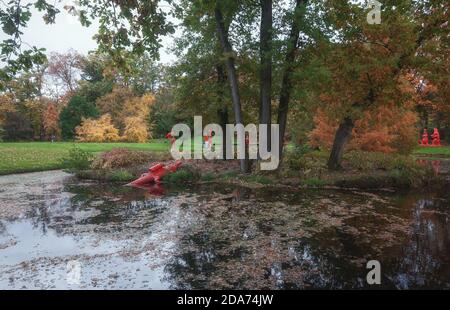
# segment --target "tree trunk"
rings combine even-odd
[[[223,159],[226,160],[226,126],[228,123],[228,109],[225,103],[224,98],[224,91],[226,80],[226,76],[224,67],[221,62],[216,66],[217,76],[217,105],[219,108],[217,111],[218,121],[219,119],[219,125],[221,126],[223,134],[222,141]]]
[[[328,161],[328,168],[331,170],[337,170],[341,168],[342,157],[343,155],[344,149],[347,143],[351,136],[352,131],[355,125],[354,122],[350,117],[346,117],[340,125],[336,133],[329,160]]]
[[[215,15],[217,31],[223,54],[226,58],[226,64],[228,79],[230,84],[233,106],[234,113],[235,117],[235,123],[244,125],[243,120],[241,104],[237,77],[233,52],[231,45],[228,39],[228,33],[225,28],[223,16],[222,11],[220,7],[219,1],[216,1],[215,11]],[[249,163],[248,158],[246,159],[240,160],[240,169],[242,173],[247,173],[249,169]]]
[[[260,97],[259,118],[260,124],[267,124],[267,138],[268,148],[270,148],[271,142],[271,130],[270,126],[271,122],[271,106],[272,84],[272,24],[273,20],[272,13],[272,0],[260,0],[261,12],[260,35]]]
[[[296,4],[294,14],[294,19],[292,23],[291,29],[288,41],[288,46],[284,64],[285,68],[283,73],[282,82],[280,93],[278,113],[278,119],[277,121],[280,127],[280,134],[279,138],[280,140],[279,147],[280,161],[282,157],[284,144],[284,138],[286,130],[287,119],[290,97],[292,89],[292,75],[294,71],[294,64],[296,55],[298,51],[298,44],[300,30],[299,21],[299,13],[302,5],[306,4],[307,0],[296,0]]]
[[[225,161],[226,157],[227,146],[226,143],[226,126],[228,123],[228,110],[226,106],[223,106],[217,110],[217,114],[219,119],[219,125],[221,126],[223,134],[222,138],[223,154],[223,158]]]

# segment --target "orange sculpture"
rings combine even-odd
[[[441,146],[440,136],[439,132],[437,128],[434,128],[434,131],[432,135],[431,134],[432,140],[432,146]]]

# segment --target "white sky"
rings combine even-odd
[[[46,25],[42,18],[43,13],[33,10],[33,14],[28,24],[27,28],[23,29],[23,42],[31,46],[35,46],[39,48],[45,48],[48,54],[52,52],[56,52],[63,53],[71,48],[85,55],[91,50],[95,50],[97,45],[93,37],[96,33],[98,28],[98,23],[94,23],[89,27],[82,27],[77,18],[73,16],[63,9],[64,5],[72,3],[74,1],[64,0],[57,5],[61,12],[57,15],[55,24]],[[172,44],[173,40],[169,37],[163,39],[163,47],[160,51],[160,61],[165,64],[170,63],[176,60],[175,56],[168,53],[167,49]],[[0,41],[6,38],[3,32],[0,32]]]

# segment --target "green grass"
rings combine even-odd
[[[66,168],[60,160],[67,155],[70,149],[76,146],[83,150],[90,152],[94,154],[111,150],[115,148],[127,148],[132,150],[153,151],[169,151],[169,144],[164,140],[155,140],[148,143],[85,143],[63,142],[28,142],[0,143],[0,175],[25,172],[41,171]]]
[[[450,156],[450,146],[445,146],[441,147],[423,147],[417,148],[414,152],[415,155],[439,155]]]

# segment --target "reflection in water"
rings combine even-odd
[[[382,288],[449,288],[449,194],[399,195],[349,191],[314,191],[292,192],[276,190],[254,190],[229,186],[213,186],[185,189],[155,187],[139,189],[108,184],[80,184],[65,176],[59,186],[37,185],[44,189],[35,192],[12,193],[15,184],[10,180],[9,196],[0,196],[0,204],[7,206],[11,199],[26,200],[28,204],[22,206],[24,215],[0,219],[0,288],[78,288],[66,283],[66,263],[74,259],[81,262],[83,276],[79,288],[216,288],[255,289],[274,288],[281,289],[326,288],[366,288],[366,261],[376,259],[382,263]],[[45,180],[45,174],[41,174],[39,180]],[[157,195],[165,190],[165,197]]]
[[[434,172],[436,176],[450,174],[450,164],[448,159],[437,159],[433,160],[427,159],[417,159],[416,162],[420,165],[425,167],[427,166],[431,167]]]
[[[393,280],[397,287],[402,288],[417,288],[424,287],[439,288],[446,287],[450,278],[449,260],[448,256],[450,252],[448,212],[449,202],[443,199],[419,199],[416,203],[416,207],[413,212],[412,238],[410,242],[402,249],[402,253],[395,266],[399,271]]]
[[[150,195],[158,196],[162,196],[165,194],[165,190],[163,185],[159,183],[153,183],[151,184],[138,186],[136,185],[132,185],[132,187],[143,189],[147,191]]]

